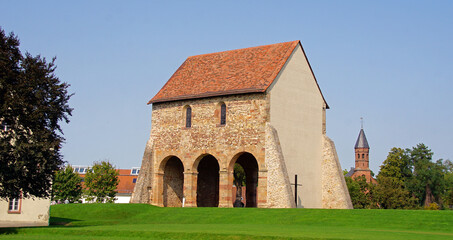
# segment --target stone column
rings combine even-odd
[[[225,208],[232,207],[231,189],[232,189],[231,185],[229,183],[229,174],[227,170],[220,170],[219,173],[219,207]]]
[[[257,199],[257,207],[260,208],[266,208],[268,207],[267,200],[267,177],[268,171],[266,170],[259,170],[258,175],[258,180]]]
[[[151,204],[158,206],[163,207],[163,179],[164,173],[158,172],[155,175],[154,184],[153,189],[154,187],[153,194],[153,203]]]
[[[197,184],[197,177],[198,173],[196,172],[184,172],[184,186],[183,195],[185,198],[185,203],[184,207],[197,207],[196,198]]]

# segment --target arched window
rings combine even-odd
[[[357,158],[360,159],[360,154],[357,154]]]
[[[190,128],[191,126],[191,118],[192,116],[191,111],[192,113],[191,108],[189,105],[186,109],[186,128]]]
[[[225,125],[226,123],[226,107],[225,103],[222,103],[221,106],[220,122],[220,125]]]
[[[362,154],[362,159],[364,159],[364,154]]]

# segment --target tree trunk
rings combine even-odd
[[[427,184],[425,188],[425,199],[424,206],[428,206],[428,208],[430,204],[433,203],[433,196],[430,188],[428,184]]]

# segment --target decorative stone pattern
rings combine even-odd
[[[219,169],[219,207],[232,207],[232,197],[233,167],[235,162],[241,154],[246,152],[252,154],[258,165],[257,207],[264,207],[267,203],[267,168],[265,162],[265,125],[268,120],[269,108],[267,95],[258,93],[209,98],[187,101],[178,101],[153,104],[152,130],[143,161],[135,192],[131,202],[146,202],[160,206],[164,206],[163,177],[166,161],[169,157],[174,156],[180,159],[184,167],[184,189],[185,207],[197,206],[197,191],[198,165],[204,157],[211,155],[218,161]],[[226,103],[227,112],[225,125],[220,125],[218,114],[218,107],[220,102]],[[189,129],[185,127],[185,119],[184,108],[188,104],[192,110],[192,125]]]
[[[323,137],[323,145],[322,178],[322,207],[330,209],[351,209],[353,208],[348,190],[342,172],[337,153],[335,147],[334,142],[325,135]]]
[[[273,208],[296,208],[293,195],[288,175],[286,166],[280,144],[277,131],[271,126],[268,122],[266,125],[266,145],[265,149],[266,155],[266,164],[268,168],[268,207]]]

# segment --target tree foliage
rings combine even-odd
[[[115,199],[116,191],[117,186],[119,182],[118,177],[119,173],[118,172],[113,165],[106,161],[102,161],[94,164],[87,172],[85,176],[85,193],[87,201],[95,201],[100,203],[105,202],[113,203]]]
[[[353,206],[356,209],[366,209],[375,208],[378,206],[374,200],[373,194],[374,190],[374,185],[367,182],[365,176],[360,176],[353,179],[353,178],[349,177],[345,177],[345,179]]]
[[[64,138],[59,124],[62,120],[68,123],[72,110],[68,104],[71,95],[67,93],[68,84],[62,83],[55,75],[55,58],[49,63],[39,55],[34,57],[27,53],[23,56],[19,49],[19,39],[12,33],[8,35],[0,27],[0,122],[2,126],[0,133],[0,197],[5,198],[19,197],[20,193],[25,197],[46,197],[50,196],[51,181],[55,172],[63,163],[62,158],[59,152]]]
[[[405,188],[404,183],[397,178],[384,176],[379,176],[377,180],[378,183],[375,187],[375,199],[378,203],[380,208],[389,209],[411,209],[416,208],[417,204],[417,199],[411,195],[411,193]]]
[[[352,179],[348,177],[345,178],[354,208],[374,208],[376,207],[388,209],[417,209],[423,207],[431,209],[437,209],[432,206],[452,207],[453,203],[453,163],[448,160],[444,161],[440,159],[435,162],[432,161],[433,152],[424,144],[418,144],[417,146],[410,149],[392,148],[383,164],[381,165],[379,174],[377,176],[377,184],[366,183],[365,177]]]
[[[434,163],[432,159],[433,152],[428,147],[423,144],[419,144],[411,149],[407,149],[407,153],[410,159],[411,168],[413,169],[411,178],[407,182],[408,189],[415,197],[419,199],[419,205],[429,206],[432,202],[439,202],[442,193],[445,188],[445,183],[443,174],[444,168],[442,160],[439,160]]]
[[[377,177],[378,184],[375,188],[375,196],[377,200],[382,208],[418,208],[423,206],[427,207],[432,206],[434,202],[441,206],[443,201],[448,199],[448,169],[442,160],[432,161],[433,152],[424,144],[419,144],[411,149],[392,148],[383,164]],[[450,161],[445,162],[450,164]]]
[[[75,173],[73,168],[71,166],[67,166],[67,167],[56,172],[53,183],[52,188],[52,200],[59,201],[63,201],[68,200],[70,203],[77,202],[81,199],[82,193],[81,177],[76,173]]]
[[[442,195],[442,201],[444,205],[450,208],[453,208],[453,163],[449,160],[444,161],[445,171],[444,178],[446,187]]]
[[[407,156],[406,151],[400,148],[392,148],[383,164],[380,168],[379,177],[390,177],[402,182],[411,177],[412,173],[411,170],[409,157]]]

